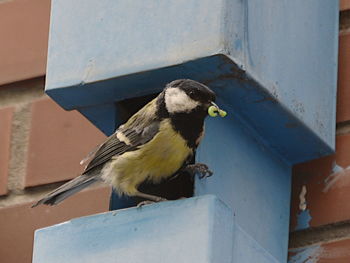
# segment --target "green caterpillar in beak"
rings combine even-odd
[[[215,105],[213,105],[208,108],[208,112],[209,116],[214,117],[215,117],[219,114],[221,117],[225,117],[227,114],[227,112],[223,110],[222,110]]]

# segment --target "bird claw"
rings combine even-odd
[[[147,200],[141,202],[137,204],[137,208],[140,208],[145,205],[148,205],[160,202],[169,201],[166,199],[161,197],[157,197],[160,198],[155,201]]]
[[[194,175],[197,174],[198,174],[199,179],[203,179],[209,177],[213,175],[213,173],[206,164],[201,163],[197,163],[195,164],[187,165],[185,169]]]
[[[146,205],[152,204],[157,202],[154,201],[146,200],[144,201],[143,201],[137,204],[137,208],[140,208]]]

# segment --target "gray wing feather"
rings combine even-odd
[[[83,173],[83,174],[87,174],[89,172],[93,169],[110,160],[113,156],[120,155],[124,153],[133,149],[134,147],[130,145],[127,145],[123,142],[119,141],[117,137],[116,137],[114,133],[99,149],[96,153],[93,158],[85,169]]]
[[[93,169],[109,161],[113,157],[120,155],[126,152],[135,150],[139,146],[144,144],[151,140],[159,130],[159,125],[160,123],[155,114],[156,108],[156,99],[154,99],[129,119],[125,124],[120,126],[116,132],[107,139],[105,143],[100,146],[87,166],[82,174],[87,174]],[[116,135],[119,132],[123,133],[123,135],[127,137],[131,144],[127,144],[119,140]]]

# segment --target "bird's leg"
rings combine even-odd
[[[168,201],[167,200],[167,199],[157,196],[143,193],[141,192],[136,192],[134,195],[134,196],[150,200],[154,202]]]
[[[195,164],[190,164],[183,168],[184,171],[189,172],[193,177],[195,174],[199,174],[199,179],[201,179],[209,177],[213,175],[213,173],[206,164],[201,163],[197,163]]]
[[[148,200],[140,202],[137,206],[138,207],[142,207],[144,205],[150,204],[156,202],[168,201],[167,200],[167,199],[157,196],[143,193],[141,192],[136,192],[133,196],[139,197],[141,198],[148,199]]]
[[[136,207],[139,208],[143,207],[142,206],[151,204],[156,203],[154,201],[146,200],[144,201],[142,201],[138,203]]]

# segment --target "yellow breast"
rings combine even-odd
[[[159,131],[155,137],[137,150],[125,153],[122,155],[115,158],[112,162],[108,172],[104,172],[103,178],[108,180],[119,193],[131,195],[137,190],[138,185],[147,180],[157,183],[163,179],[172,175],[178,170],[180,169],[186,159],[193,153],[179,133],[178,133],[171,128],[171,124],[169,120],[163,120],[160,125]]]

